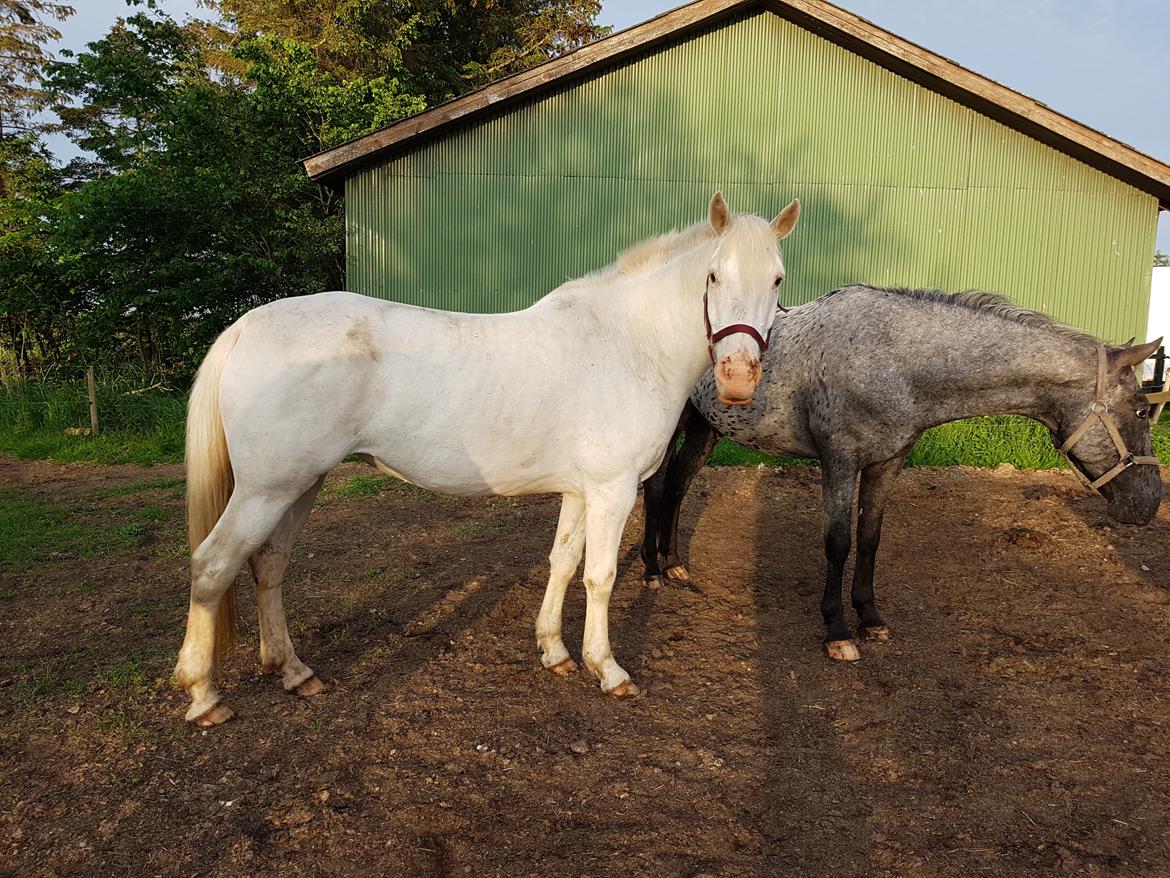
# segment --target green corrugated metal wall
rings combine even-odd
[[[700,218],[712,190],[722,188],[734,209],[772,215],[795,195],[805,204],[801,224],[784,247],[790,280],[785,286],[785,304],[805,302],[845,282],[992,289],[1115,341],[1144,334],[1158,206],[1152,197],[768,13],[760,13],[710,31],[354,175],[347,182],[348,288],[371,295],[453,310],[500,311],[524,307],[564,280],[599,267],[636,240]]]

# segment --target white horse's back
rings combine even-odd
[[[386,470],[432,490],[460,494],[583,491],[583,469],[599,464],[597,451],[626,458],[626,447],[647,447],[641,471],[651,469],[658,451],[649,433],[661,432],[653,400],[648,407],[644,394],[630,393],[632,364],[596,339],[591,308],[551,297],[524,311],[500,315],[457,314],[391,303],[349,293],[334,292],[279,301],[253,311],[239,322],[237,342],[224,369],[221,407],[237,481],[272,480],[271,461],[298,462],[288,476],[296,481],[335,465],[348,454],[366,454],[378,460]],[[614,418],[585,421],[580,413],[612,406]]]

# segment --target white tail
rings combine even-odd
[[[222,333],[212,346],[199,369],[190,394],[187,417],[185,455],[186,461],[188,536],[192,554],[212,531],[227,505],[235,484],[219,405],[221,376],[227,360],[238,340],[241,331],[242,319]],[[217,613],[213,662],[218,669],[224,653],[234,642],[236,618],[236,594],[234,583],[222,597]]]

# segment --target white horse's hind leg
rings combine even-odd
[[[273,495],[250,494],[237,487],[222,515],[209,535],[193,552],[191,561],[192,577],[191,598],[187,629],[175,671],[175,679],[190,695],[192,703],[186,715],[186,720],[203,724],[216,724],[230,718],[233,712],[220,703],[220,697],[212,682],[215,644],[215,619],[220,601],[247,559],[266,541],[301,491],[290,498]]]
[[[568,675],[577,669],[562,640],[562,612],[564,596],[580,562],[585,540],[584,518],[585,506],[582,496],[565,493],[563,497],[555,541],[549,556],[550,566],[550,577],[536,624],[536,636],[538,645],[542,651],[542,665],[560,675]]]
[[[601,488],[588,491],[586,495],[586,539],[584,579],[587,595],[587,604],[582,654],[586,666],[600,681],[602,690],[617,697],[630,697],[638,694],[638,689],[630,680],[628,673],[613,659],[608,632],[608,606],[616,575],[617,557],[623,530],[637,494],[637,481],[631,479],[627,482],[611,483]]]
[[[293,545],[309,516],[316,496],[324,480],[323,475],[285,514],[271,536],[250,558],[249,562],[256,584],[256,598],[259,620],[261,666],[264,671],[279,671],[284,690],[306,696],[318,694],[324,690],[324,686],[311,669],[297,657],[289,635],[282,600],[282,581]]]

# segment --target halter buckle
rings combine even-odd
[[[1097,401],[1091,404],[1090,409],[1091,412],[1099,415],[1109,411],[1109,407],[1105,402]]]

